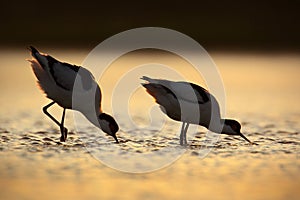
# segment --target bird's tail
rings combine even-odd
[[[144,80],[150,83],[158,83],[158,79],[153,79],[149,77],[145,76],[144,76],[139,79]]]
[[[39,63],[42,67],[43,68],[48,65],[48,61],[46,56],[48,55],[41,53],[35,48],[33,46],[29,46],[28,48],[31,52],[32,57]],[[29,59],[28,61],[30,61]]]
[[[146,76],[143,76],[139,79],[144,80],[150,82],[152,81],[150,80],[154,80]]]
[[[32,46],[29,46],[28,49],[29,50],[31,51],[31,54],[36,60],[39,55],[40,54],[38,50]]]

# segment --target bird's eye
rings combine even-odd
[[[231,126],[233,130],[237,130],[237,126],[235,125],[233,125]]]
[[[109,127],[112,132],[114,132],[115,128],[112,124],[109,124]]]

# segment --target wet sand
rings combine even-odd
[[[293,78],[299,74],[299,56],[285,54],[281,57],[269,55],[258,56],[215,53],[212,57],[220,68],[227,93],[228,116],[240,120],[244,134],[259,145],[250,145],[240,138],[222,135],[216,143],[210,146],[205,129],[200,128],[195,132],[190,132],[186,149],[179,146],[178,131],[180,124],[166,118],[167,122],[163,129],[131,127],[120,120],[121,131],[118,133],[121,143],[116,145],[111,138],[89,127],[83,132],[78,132],[73,122],[73,113],[68,111],[66,125],[70,131],[66,143],[59,142],[59,129],[41,112],[41,107],[48,102],[36,88],[33,75],[24,59],[28,57],[26,51],[17,53],[3,52],[1,58],[5,65],[1,65],[1,88],[3,92],[0,99],[1,104],[0,131],[0,199],[97,199],[101,198],[108,199],[229,199],[299,199],[300,173],[300,113],[297,104],[299,97],[299,81]],[[125,169],[139,169],[148,166],[155,171],[144,173],[128,173],[119,171],[107,166],[117,164]],[[144,105],[137,105],[137,109],[132,111],[137,123],[148,124],[149,120],[140,109]],[[76,56],[56,53],[62,59],[79,64],[83,59],[85,54],[76,52]],[[113,160],[98,161],[90,148],[97,154]],[[54,107],[51,111],[55,116],[60,117],[61,110]],[[173,161],[159,168],[154,164]],[[211,152],[202,158],[203,149],[207,149]],[[241,76],[239,80],[233,79],[233,74]],[[13,65],[8,69],[7,65],[13,61]],[[243,63],[248,63],[242,68],[238,67]],[[288,67],[280,67],[284,62]],[[259,79],[268,76],[268,80]],[[149,102],[155,104],[150,97]],[[254,77],[253,83],[249,77]],[[265,67],[261,69],[256,65]]]

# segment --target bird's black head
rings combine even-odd
[[[102,130],[106,133],[110,135],[115,139],[117,143],[119,143],[117,137],[116,138],[116,133],[119,129],[119,127],[117,123],[112,116],[109,115],[105,113],[101,113],[99,116],[99,123],[101,127]]]
[[[234,135],[238,135],[240,136],[251,144],[255,144],[253,143],[241,133],[241,126],[239,122],[235,120],[229,119],[225,119],[224,122],[223,131],[222,129],[222,134]]]
[[[239,122],[235,120],[229,119],[225,119],[224,122],[224,124],[223,128],[222,133],[230,135],[239,135],[241,130],[241,126]]]

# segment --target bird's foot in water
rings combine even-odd
[[[62,132],[62,129],[61,131],[61,135],[60,140],[61,142],[65,142],[67,138],[68,129],[64,127]]]
[[[187,141],[185,140],[180,140],[180,145],[184,147],[188,146],[187,145]]]

